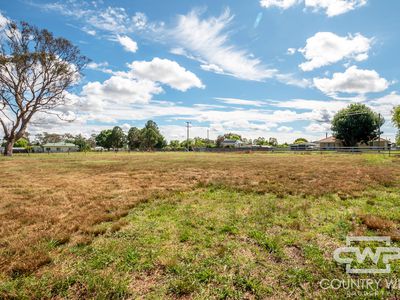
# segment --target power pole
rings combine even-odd
[[[207,139],[209,142],[209,129],[207,129]]]
[[[190,137],[189,133],[191,122],[187,121],[186,123],[187,131],[187,149],[189,152],[189,135]]]
[[[378,147],[380,153],[380,149],[381,135],[381,113],[379,113],[378,123],[379,127],[378,138]]]
[[[381,133],[381,113],[379,113],[379,121],[378,119],[379,125],[379,130],[378,135],[379,133],[378,141],[378,145],[380,145]]]

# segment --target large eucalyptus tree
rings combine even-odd
[[[22,21],[19,25],[10,21],[0,31],[0,128],[4,133],[6,144],[4,155],[11,156],[14,143],[24,135],[34,115],[38,113],[53,113],[56,108],[66,103],[66,91],[79,80],[83,67],[87,64],[88,60],[85,56],[81,55],[80,50],[69,41],[63,38],[55,38],[51,32],[44,29],[41,30]]]

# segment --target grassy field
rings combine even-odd
[[[322,289],[319,283],[322,279],[349,278],[344,271],[344,266],[334,262],[331,255],[337,247],[344,246],[347,235],[375,235],[390,236],[396,245],[400,247],[400,158],[381,155],[315,154],[309,155],[297,154],[237,153],[213,154],[191,153],[91,153],[83,154],[31,155],[0,159],[0,298],[10,299],[81,298],[113,299],[159,298],[206,299],[251,299],[342,298],[350,296],[346,290]],[[399,297],[400,293],[380,289],[378,297]],[[400,262],[394,262],[392,276],[400,275]]]

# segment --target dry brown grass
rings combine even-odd
[[[378,216],[370,215],[365,215],[360,218],[362,222],[366,225],[368,229],[380,231],[381,230],[387,230],[394,229],[395,225],[392,221],[382,218]]]
[[[19,157],[8,159],[0,159],[1,180],[0,185],[0,272],[2,276],[33,272],[45,264],[51,262],[49,254],[55,246],[70,242],[77,244],[87,244],[97,235],[104,233],[104,229],[95,226],[104,222],[114,222],[125,216],[136,203],[147,199],[156,194],[166,194],[172,191],[187,190],[199,185],[221,185],[236,189],[249,190],[261,193],[272,193],[283,196],[288,195],[317,196],[334,193],[344,196],[356,195],[369,187],[376,188],[397,184],[399,172],[399,164],[387,165],[367,164],[361,156],[340,155],[336,156],[314,155],[307,156],[293,155],[241,154],[152,153],[147,154],[108,154],[89,154]],[[114,226],[111,230],[119,230],[123,223]]]

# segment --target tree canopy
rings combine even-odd
[[[108,138],[109,138],[109,142],[112,148],[116,150],[116,149],[120,149],[124,147],[126,139],[125,133],[123,131],[120,126],[116,126],[112,129],[111,133]]]
[[[112,147],[111,141],[110,137],[112,133],[112,130],[110,129],[105,129],[107,130],[102,130],[95,138],[95,139],[97,146],[102,147],[106,149],[111,149]]]
[[[372,111],[370,108],[363,104],[350,104],[348,107],[341,110],[334,116],[332,123],[332,130],[335,137],[343,141],[344,146],[356,146],[360,142],[368,143],[370,141],[377,138],[380,134],[379,129],[384,123],[384,119],[378,114]]]
[[[297,138],[294,142],[294,144],[297,144],[308,143],[308,140],[304,138]]]
[[[28,140],[24,138],[20,138],[19,140],[15,142],[14,147],[21,148],[27,148],[29,146],[29,142]]]
[[[400,105],[394,108],[392,114],[393,112],[392,119],[392,123],[397,127],[398,131],[396,138],[396,144],[400,144]]]
[[[161,134],[157,125],[154,121],[150,120],[146,122],[145,126],[141,131],[141,148],[148,150],[153,150],[154,148],[159,149],[163,148],[166,144],[166,142],[162,134]]]
[[[130,150],[139,149],[141,145],[141,130],[136,127],[131,127],[128,133],[127,139],[128,145]]]

